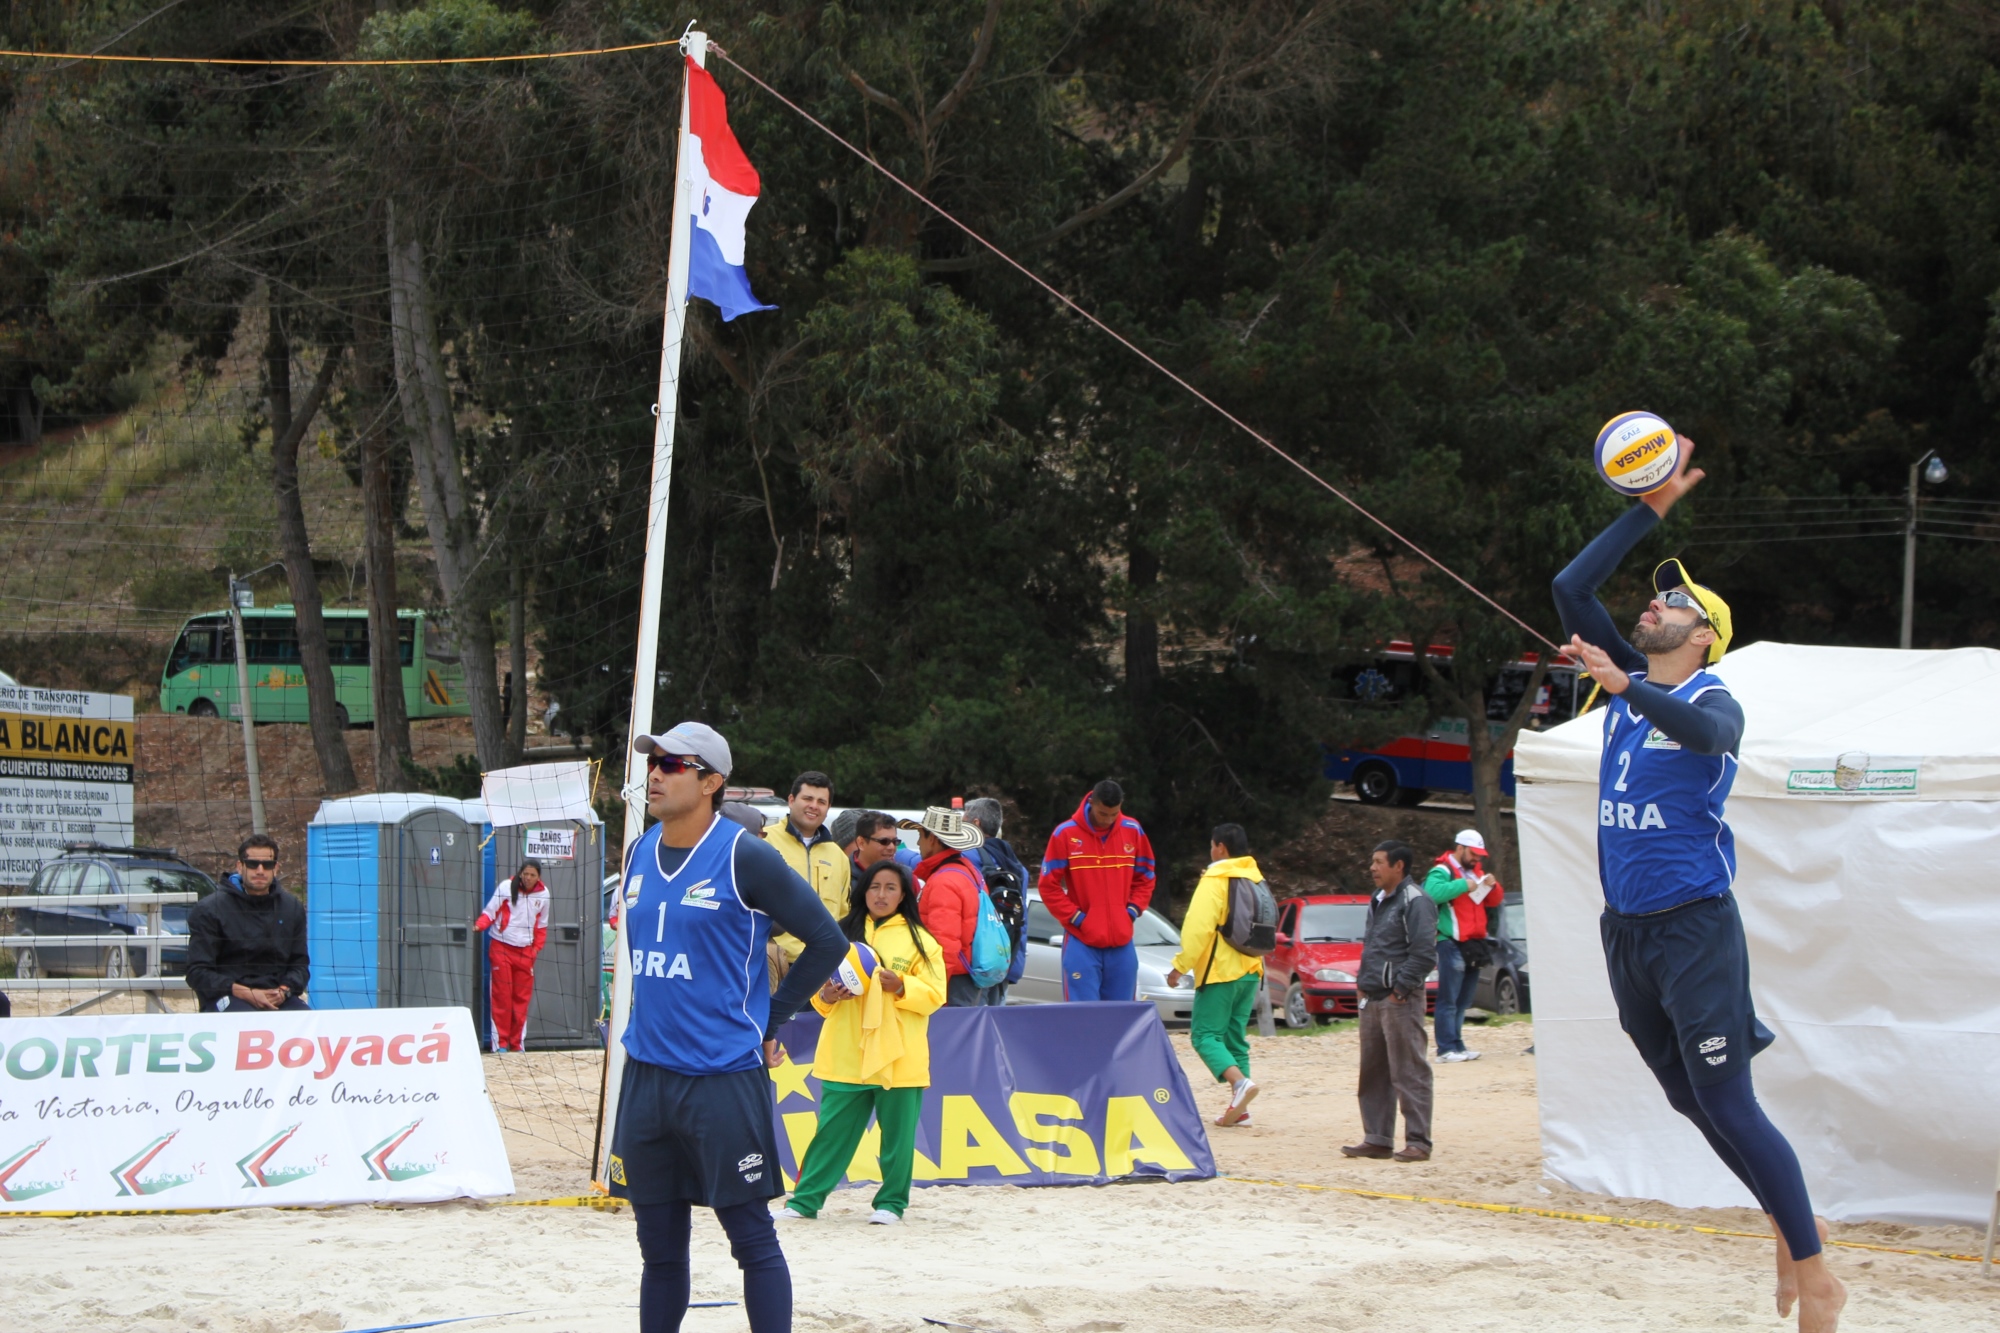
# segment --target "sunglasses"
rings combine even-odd
[[[894,848],[898,845],[899,839],[893,835],[883,837],[872,837],[868,840],[878,846],[886,848]]]
[[[654,754],[648,756],[647,761],[650,770],[671,774],[694,771],[697,775],[714,771],[692,757],[672,756]]]
[[[261,859],[245,859],[240,862],[246,869],[259,870],[274,870],[278,862],[274,859],[265,860]]]
[[[1689,593],[1678,588],[1661,594],[1661,601],[1666,607],[1692,610],[1705,622],[1709,620],[1709,615],[1697,600]]]

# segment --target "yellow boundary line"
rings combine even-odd
[[[1572,1212],[1519,1205],[1482,1202],[1323,1185],[1229,1176],[1217,1177],[1235,1183],[1318,1192],[1333,1192],[1359,1197],[1448,1206],[1501,1214],[1512,1214],[1622,1227],[1774,1241],[1769,1233],[1743,1231],[1705,1225]],[[1924,1249],[1890,1247],[1862,1242],[1830,1239],[1825,1244],[1844,1248],[1976,1263],[1981,1261],[1979,1256]]]
[[[174,57],[19,50],[0,50],[0,57],[80,62],[268,67],[335,68],[350,67],[395,67],[516,63],[586,57],[679,46],[679,38],[601,48],[494,56],[415,59],[345,60],[296,60],[274,59]]]
[[[1316,1184],[1219,1175],[1230,1183],[1342,1194],[1364,1198],[1457,1207],[1471,1210],[1640,1229],[1773,1241],[1771,1234],[1696,1224],[1573,1212],[1510,1204],[1474,1201]],[[193,1209],[40,1211],[36,1212],[0,1212],[0,1221],[15,1218],[63,1219],[93,1217],[191,1216],[243,1211],[231,1208],[199,1208]],[[616,1211],[626,1206],[626,1201],[601,1194],[529,1200],[502,1200],[488,1207],[574,1207]],[[1854,1241],[1833,1239],[1826,1242],[1829,1246],[1883,1253],[1974,1263],[1980,1262],[1980,1256],[1925,1249],[1894,1247]],[[323,1211],[355,1205],[329,1205],[324,1208],[278,1207],[278,1211]],[[371,1208],[394,1209],[400,1205],[372,1203]]]

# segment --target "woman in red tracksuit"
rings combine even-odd
[[[549,909],[549,893],[541,880],[539,863],[526,860],[514,877],[499,884],[474,927],[488,933],[490,966],[489,999],[494,1051],[523,1051],[526,1021],[534,984],[534,962],[545,942]]]

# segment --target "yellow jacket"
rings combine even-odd
[[[928,932],[914,928],[925,954],[920,958],[913,943],[912,927],[899,913],[879,921],[871,919],[865,926],[866,942],[876,951],[880,965],[866,995],[829,1005],[816,994],[811,1004],[825,1019],[818,1042],[813,1072],[823,1080],[892,1088],[929,1087],[928,1016],[944,1005],[946,997],[946,976],[941,949]],[[905,989],[900,996],[890,996],[879,980],[883,966],[902,976]]]
[[[836,921],[843,919],[849,911],[853,866],[845,852],[829,837],[819,838],[808,848],[792,830],[787,817],[782,816],[766,825],[765,839],[813,890]],[[788,933],[780,933],[772,937],[788,958],[795,961],[803,949],[803,942]]]
[[[1229,882],[1233,877],[1259,881],[1264,879],[1253,857],[1247,856],[1216,861],[1206,869],[1192,896],[1181,930],[1181,948],[1172,965],[1175,969],[1192,976],[1197,986],[1228,982],[1263,971],[1263,959],[1238,952],[1221,934],[1229,909]]]

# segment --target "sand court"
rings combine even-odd
[[[989,1330],[1414,1329],[1650,1330],[1788,1327],[1770,1308],[1770,1242],[1502,1215],[1290,1187],[1315,1183],[1761,1231],[1761,1217],[1742,1211],[1689,1212],[1545,1187],[1539,1176],[1530,1023],[1470,1031],[1480,1062],[1437,1068],[1436,1158],[1418,1165],[1342,1160],[1338,1147],[1359,1137],[1352,1095],[1357,1045],[1351,1031],[1252,1040],[1256,1076],[1267,1086],[1249,1130],[1211,1132],[1224,1180],[1038,1190],[1002,1187],[919,1189],[902,1228],[868,1227],[866,1191],[837,1192],[819,1222],[781,1224],[797,1290],[797,1328],[852,1333],[920,1329],[925,1316]],[[454,1328],[626,1331],[636,1326],[638,1255],[629,1211],[456,1204],[399,1209],[267,1210],[185,1217],[0,1221],[10,1330],[209,1330],[250,1333],[356,1329],[520,1311]],[[577,1193],[595,1098],[578,1095],[576,1056],[527,1056],[487,1066],[523,1198]],[[2000,1293],[1968,1263],[1836,1248],[1832,1261],[1854,1291],[1843,1329],[1990,1330]],[[698,1209],[694,1236],[695,1300],[736,1300],[738,1278],[719,1228]],[[1836,1239],[1974,1253],[1982,1238],[1969,1227],[1836,1226]],[[689,1330],[743,1328],[740,1309],[691,1311]],[[1178,1033],[1175,1045],[1210,1116],[1216,1095]]]

